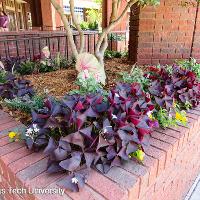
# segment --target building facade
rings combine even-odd
[[[9,25],[9,30],[12,31],[36,29],[39,30],[55,30],[60,29],[64,26],[60,18],[60,17],[51,4],[50,0],[24,0],[23,3],[20,3],[16,0],[0,0],[0,9],[2,9],[6,12],[9,17],[10,22]],[[75,13],[80,21],[86,20],[86,11],[89,9],[99,9],[100,6],[92,0],[75,0]],[[70,23],[72,22],[70,11],[69,0],[56,0],[62,6],[67,17]]]
[[[0,9],[2,9],[6,12],[9,17],[10,21],[9,26],[9,31],[30,30],[59,30],[63,28],[63,24],[59,15],[55,10],[51,4],[50,0],[23,0],[23,3],[18,3],[18,0],[0,0]],[[75,0],[75,14],[80,21],[87,21],[87,10],[92,9],[96,9],[96,10],[100,9],[100,5],[93,0]],[[111,6],[112,6],[111,2],[107,0],[103,0],[103,4],[102,8],[103,14],[103,22],[102,24],[104,27],[108,25],[109,19],[111,12]],[[70,13],[70,9],[69,0],[56,0],[63,8],[66,15],[71,25],[72,21]],[[114,30],[123,31],[128,30],[129,24],[129,12],[121,23]],[[126,2],[122,1],[122,8],[125,6]]]

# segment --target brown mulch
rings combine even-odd
[[[73,68],[69,69],[64,70],[60,70],[53,72],[40,74],[36,74],[27,76],[25,76],[25,78],[30,80],[38,94],[42,94],[44,93],[44,89],[48,89],[50,95],[52,95],[58,97],[64,96],[65,94],[71,90],[76,89],[78,87],[74,84],[76,80],[77,75],[77,71]],[[132,67],[133,64],[132,64],[126,59],[119,58],[121,59],[114,58],[116,59],[112,59],[106,60],[105,65],[106,72],[108,83],[105,88],[109,88],[116,82],[118,77],[118,73],[124,71],[130,71]]]
[[[62,97],[68,92],[71,90],[75,89],[78,87],[74,84],[77,76],[77,72],[74,68],[70,68],[65,70],[60,70],[53,72],[37,74],[30,75],[23,77],[26,79],[30,80],[33,86],[37,93],[41,95],[44,94],[44,89],[48,89],[50,95],[56,96],[58,98]],[[126,59],[118,59],[116,58],[112,59],[106,60],[105,65],[106,72],[108,84],[104,87],[107,89],[113,86],[113,85],[118,79],[118,73],[124,71],[125,71],[129,72],[131,69],[133,65]],[[13,110],[1,105],[1,101],[0,104],[0,109],[2,109],[6,112],[13,116],[17,121],[21,121],[23,124],[27,125],[31,123],[31,115],[17,110]]]

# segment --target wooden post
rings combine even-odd
[[[16,0],[14,0],[15,10],[15,15],[14,13],[15,17],[15,21],[16,31],[19,31],[18,22],[18,10]]]

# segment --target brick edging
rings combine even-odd
[[[179,126],[165,130],[158,129],[151,134],[150,145],[146,151],[146,156],[143,165],[137,163],[132,161],[126,163],[120,168],[112,168],[108,173],[104,175],[92,170],[90,174],[86,185],[79,193],[65,192],[64,196],[57,194],[52,195],[48,194],[43,195],[35,194],[36,195],[28,194],[11,194],[7,191],[4,195],[4,200],[19,199],[37,199],[46,200],[44,199],[65,200],[71,199],[78,200],[101,200],[105,199],[112,200],[172,200],[183,199],[193,181],[199,172],[200,168],[199,154],[200,150],[200,107],[188,112],[188,117],[189,123],[187,128]],[[46,172],[47,158],[42,152],[38,153],[34,153],[28,150],[23,143],[9,143],[7,133],[15,128],[23,125],[13,119],[6,113],[0,110],[0,173],[1,177],[0,182],[0,193],[3,188],[9,189],[9,187],[23,189],[27,192],[29,188],[59,188],[56,184],[64,178],[64,174],[60,174],[48,175]]]

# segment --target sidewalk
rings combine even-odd
[[[194,183],[186,197],[185,200],[200,200],[200,174],[196,179]]]

